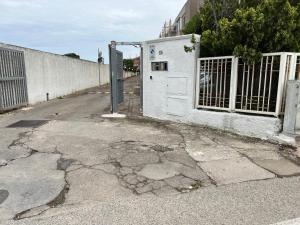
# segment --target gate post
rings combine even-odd
[[[117,59],[116,46],[116,42],[114,41],[113,40],[109,46],[110,58],[110,72],[111,90],[111,101],[112,107],[111,112],[113,113],[117,113],[118,109],[118,100],[117,79]]]
[[[238,74],[238,66],[239,58],[235,57],[233,57],[232,60],[231,80],[230,83],[230,100],[229,107],[231,112],[234,112],[236,108],[236,98],[237,92]]]
[[[295,135],[297,130],[299,129],[300,107],[300,95],[299,97],[300,89],[300,82],[298,81],[288,81],[287,88],[287,94],[286,99],[284,119],[283,128],[283,132],[287,134]]]
[[[140,53],[140,97],[141,111],[143,108],[143,52],[144,54],[143,50],[143,46],[141,46]]]

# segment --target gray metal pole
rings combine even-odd
[[[117,78],[117,61],[116,46],[116,42],[114,41],[112,41],[110,47],[110,67],[111,85],[111,89],[112,107],[112,113],[117,113],[118,111],[118,99]]]
[[[99,88],[101,88],[101,61],[99,61],[100,51],[98,48],[98,57],[99,71]]]

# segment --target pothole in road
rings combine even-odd
[[[188,163],[190,166],[185,166],[186,162],[190,162],[192,159],[184,152],[177,152],[173,149],[162,145],[151,145],[139,142],[129,141],[123,141],[112,144],[109,153],[109,162],[115,166],[116,170],[115,174],[118,178],[121,185],[126,188],[130,189],[134,193],[138,195],[148,193],[152,193],[156,195],[164,195],[184,193],[192,191],[202,187],[211,185],[210,181],[206,174],[194,163]],[[174,156],[173,152],[177,153]]]
[[[60,170],[64,170],[64,171],[69,167],[70,167],[73,162],[74,162],[76,161],[72,159],[68,159],[60,158],[57,162],[57,169]]]

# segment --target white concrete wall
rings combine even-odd
[[[184,50],[184,45],[191,45],[190,40],[191,36],[184,36],[167,38],[146,42],[144,44],[144,66],[143,70],[144,76],[144,97],[143,95],[144,103],[143,111],[145,115],[158,118],[169,115],[173,115],[181,118],[182,116],[186,115],[187,111],[193,103],[193,98],[191,97],[194,93],[193,86],[193,81],[195,70],[194,66],[196,58],[195,53],[186,53]],[[168,71],[151,71],[151,62],[158,62],[161,61],[168,61]],[[155,46],[155,60],[150,60],[149,50],[150,46]],[[152,81],[150,78],[152,75]]]
[[[159,119],[198,124],[229,131],[243,135],[266,139],[276,135],[281,131],[282,124],[280,119],[269,117],[239,114],[235,113],[219,112],[200,110],[195,109],[196,71],[196,64],[198,56],[198,51],[191,53],[187,53],[183,50],[185,45],[190,46],[191,34],[186,36],[174,37],[155,40],[143,43],[144,50],[144,54],[143,101],[144,101],[143,112],[144,116],[152,117]],[[157,72],[151,70],[151,62],[168,61],[169,70]],[[155,46],[155,59],[150,59],[150,46]],[[200,37],[196,35],[196,39],[200,42]]]
[[[49,98],[52,99],[89,88],[98,86],[99,82],[103,84],[109,83],[109,65],[101,65],[100,82],[99,79],[99,64],[91,61],[81,60],[59,55],[10,45],[0,43],[0,47],[23,51],[25,56],[25,61],[27,81],[29,104],[34,104],[39,102],[46,101],[46,93],[49,93]]]
[[[126,79],[132,77],[137,76],[138,73],[128,71],[124,71],[123,73],[123,77]]]

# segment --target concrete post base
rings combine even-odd
[[[126,118],[126,115],[122,114],[114,113],[112,114],[103,114],[102,117],[105,118]]]

